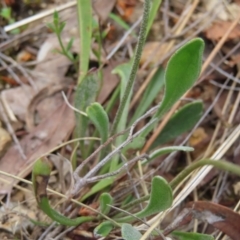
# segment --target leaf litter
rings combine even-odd
[[[6,88],[1,91],[1,98],[8,113],[9,120],[12,125],[17,122],[21,123],[18,128],[14,129],[18,135],[19,145],[25,155],[25,159],[20,153],[15,142],[7,151],[0,161],[0,170],[18,177],[26,178],[31,171],[32,163],[38,158],[68,139],[74,129],[75,123],[73,111],[65,104],[61,94],[63,89],[67,94],[72,104],[72,92],[74,88],[74,82],[71,77],[65,77],[71,63],[66,58],[52,51],[58,49],[59,45],[56,36],[51,33],[46,33],[47,38],[40,42],[34,69],[23,67],[33,80],[33,85],[24,80],[23,73],[19,74],[12,65],[13,70],[17,72],[22,83],[16,87]],[[187,11],[181,15],[188,7],[185,1],[163,1],[170,4],[172,10],[163,5],[159,13],[159,17],[154,23],[160,25],[155,34],[153,28],[150,33],[150,37],[157,36],[147,43],[141,63],[141,70],[148,72],[151,67],[160,63],[165,63],[171,54],[184,39],[200,34],[208,41],[209,52],[205,53],[205,59],[213,52],[214,47],[223,37],[235,19],[239,8],[239,1],[233,1],[226,6],[222,3],[216,7],[217,1],[204,1],[190,17],[186,28],[178,31],[174,31],[175,35],[168,31],[169,27],[181,22]],[[230,210],[236,205],[237,190],[233,191],[234,184],[240,181],[233,177],[228,177],[225,182],[216,170],[207,177],[196,191],[200,198],[211,200],[212,195],[218,195],[217,201],[222,204],[210,204],[210,202],[197,202],[189,203],[186,208],[191,216],[190,219],[182,218],[189,221],[195,218],[206,221],[234,239],[239,239],[240,233],[235,223],[239,221],[239,215]],[[237,126],[239,118],[233,116],[233,121],[227,118],[237,101],[237,91],[227,100],[231,85],[227,84],[226,89],[209,115],[205,118],[200,127],[196,129],[188,143],[196,148],[194,152],[189,154],[189,158],[193,161],[204,155],[209,147],[209,153],[213,153],[224,142],[221,138],[230,127]],[[239,24],[227,36],[226,41],[216,58],[212,61],[225,71],[221,72],[217,68],[210,65],[208,69],[213,70],[211,75],[203,75],[202,81],[189,92],[188,98],[203,99],[206,111],[214,100],[219,90],[223,85],[228,73],[233,76],[234,72],[233,66],[238,65],[237,50],[223,61],[223,57],[229,53],[239,40]],[[110,74],[113,68],[126,60],[126,54],[131,55],[133,47],[131,41],[127,41],[126,46],[116,53],[115,58],[107,62],[103,56],[104,61],[102,90],[97,100],[101,103],[107,103],[109,97],[118,83],[116,75]],[[96,14],[103,22],[108,20],[108,13],[112,11],[120,15],[127,23],[132,24],[139,13],[136,9],[140,6],[138,1],[112,1],[105,9],[106,1],[95,1],[100,5],[96,5]],[[76,32],[77,21],[76,14],[66,19],[67,28],[62,37],[67,42],[72,35],[76,38],[73,44],[73,52],[78,53],[79,43]],[[17,179],[1,175],[0,187],[2,198],[7,194],[12,192],[15,185],[20,186]],[[69,234],[70,239],[95,239],[91,233],[91,227],[83,224],[83,229],[76,229]],[[175,175],[178,167],[184,167],[186,155],[178,154],[172,160],[173,169],[166,174]],[[237,161],[238,151],[237,142],[231,150],[224,156],[229,160]],[[214,22],[210,15],[201,20],[202,14],[212,12],[215,17]],[[226,101],[230,101],[226,105],[228,112],[224,114],[223,109]],[[16,211],[24,213],[26,209],[24,205],[20,205],[22,209]],[[218,131],[214,132],[217,123],[221,124]],[[163,16],[164,22],[160,22],[165,11],[170,14]],[[193,25],[190,24],[199,19],[199,24]],[[175,214],[182,216],[177,207]],[[64,149],[60,152],[65,154],[70,150]],[[221,186],[214,187],[217,180]],[[12,228],[5,229],[9,232],[14,232]],[[212,79],[219,85],[212,85]],[[57,184],[54,178],[50,184]],[[96,58],[92,55],[91,59],[96,62]],[[199,228],[203,230],[203,225],[199,224]],[[66,187],[61,182],[62,190]],[[116,42],[109,44],[114,45],[119,39],[115,39]],[[161,49],[154,52],[155,47]],[[10,76],[4,75],[5,80]],[[84,227],[87,233],[85,237],[84,232]],[[197,136],[197,143],[193,140]],[[160,162],[154,163],[157,167]],[[124,189],[127,185],[122,183]],[[13,220],[13,222],[19,222],[20,220]],[[65,16],[70,15],[65,11]],[[125,50],[125,55],[120,51]],[[24,61],[30,61],[27,57]],[[185,225],[191,225],[188,221]],[[62,181],[63,176],[58,178]],[[208,25],[203,24],[208,21]],[[21,61],[20,65],[25,65]],[[240,85],[236,84],[236,89]],[[162,157],[159,161],[164,161]],[[118,190],[118,194],[123,189]]]

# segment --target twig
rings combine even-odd
[[[53,14],[55,11],[59,11],[58,12],[74,6],[76,5],[76,1],[71,1],[71,2],[64,4],[61,6],[57,7],[53,9],[50,9],[40,13],[24,19],[9,25],[5,26],[4,28],[5,32],[8,32],[20,27],[21,27],[32,22],[36,21]]]

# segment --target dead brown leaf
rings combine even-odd
[[[162,57],[164,52],[164,48],[166,47],[166,43],[164,44],[162,44],[158,42],[147,42],[144,46],[144,48],[141,56],[140,65],[143,65],[146,61],[148,64],[147,63],[148,67],[150,65],[156,64]]]
[[[240,240],[240,230],[239,225],[240,219],[240,215],[232,210],[219,204],[203,201],[199,201],[195,202],[189,202],[179,215],[164,231],[165,236],[169,234],[173,231],[184,225],[188,224],[190,222],[195,218],[201,221],[206,222],[224,233],[229,236],[233,240]]]
[[[218,22],[213,23],[211,27],[207,29],[205,33],[206,37],[214,41],[219,41],[225,34],[227,30],[228,30],[232,23],[232,21],[218,21]],[[240,24],[238,24],[230,33],[227,40],[232,40],[240,37]]]
[[[39,118],[42,119],[46,118],[46,116],[51,115],[53,111],[60,106],[63,102],[63,98],[61,94],[57,94],[59,95],[57,97],[56,94],[69,88],[70,87],[72,82],[68,81],[56,84],[51,84],[45,87],[34,96],[30,103],[28,107],[28,110],[26,115],[26,119],[27,129],[30,130],[34,127],[35,124],[34,119],[34,111],[38,111]]]
[[[117,7],[120,11],[120,13],[123,19],[127,21],[128,21],[133,13],[134,9],[135,5],[136,7],[137,1],[135,0],[118,0],[117,3]]]
[[[37,127],[33,129],[31,133],[24,137],[20,142],[20,144],[26,156],[26,160],[22,158],[16,146],[12,146],[8,151],[3,157],[0,162],[0,170],[9,174],[23,178],[27,176],[31,171],[31,166],[36,159],[45,154],[62,142],[72,131],[75,125],[74,116],[72,109],[71,109],[64,104],[57,109],[52,114],[52,115],[42,121]],[[0,174],[1,178],[5,180],[0,182],[1,194],[5,194],[11,190],[12,186],[18,182],[18,181],[9,177],[4,176]]]
[[[116,0],[110,0],[112,1],[106,0],[103,0],[99,1],[94,1],[93,4],[93,8],[96,13],[100,18],[101,23],[102,22],[105,22],[107,19],[109,15],[109,14],[112,10],[116,3]]]
[[[98,102],[103,103],[104,103],[112,92],[115,87],[116,87],[119,82],[119,80],[116,74],[112,74],[112,70],[121,63],[117,61],[112,61],[107,67],[103,68],[103,81],[102,86],[100,92],[98,96]]]

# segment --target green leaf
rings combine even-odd
[[[130,143],[125,147],[124,147],[122,151],[125,152],[130,149],[139,149],[143,147],[145,143],[145,138],[140,136],[139,136],[135,138],[134,138],[132,142]]]
[[[193,128],[196,123],[197,123],[201,116],[203,111],[203,105],[201,101],[196,101],[191,103],[187,104],[176,112],[169,121],[156,139],[152,145],[150,149],[152,149],[175,138],[185,132]]]
[[[108,214],[111,208],[111,207],[107,205],[112,205],[113,201],[113,199],[109,193],[102,193],[100,197],[100,207],[101,213],[105,214],[106,215]]]
[[[124,238],[124,240],[140,240],[140,239],[142,236],[142,234],[136,229],[131,225],[129,224],[123,223],[125,224],[122,224],[121,232],[122,234],[122,238]]]
[[[167,209],[172,205],[173,197],[171,188],[167,181],[163,178],[159,176],[155,176],[152,180],[152,184],[149,202],[145,209],[144,209],[140,212],[136,214],[135,215],[140,218],[142,218],[147,217],[156,213],[158,213]]]
[[[66,22],[63,22],[59,23],[59,34],[62,32],[66,24]]]
[[[72,36],[68,43],[66,49],[68,52],[70,50],[73,44],[74,40],[74,39]]]
[[[54,11],[53,18],[53,23],[55,27],[55,29],[58,29],[59,21],[59,16],[57,11]]]
[[[149,159],[150,160],[145,160],[141,163],[143,164],[147,162],[151,161],[160,156],[166,154],[176,151],[185,151],[187,152],[195,150],[193,149],[195,148],[184,146],[170,146],[172,147],[167,147],[161,148],[156,150],[151,153],[150,152]]]
[[[83,80],[87,73],[89,65],[89,62],[91,50],[92,27],[92,10],[91,1],[87,0],[78,0],[77,3],[78,20],[79,22],[78,27],[79,25],[80,41],[80,67],[79,72],[80,70],[80,75],[78,80],[78,84],[80,84]]]
[[[164,73],[165,75],[164,69],[160,67],[155,74],[151,80],[144,93],[132,118],[129,125],[133,125],[131,124],[138,119],[142,114],[146,112],[146,111],[149,107],[153,101],[156,97],[159,92],[162,88],[164,84]]]
[[[107,237],[113,228],[113,224],[111,222],[107,221],[103,222],[97,226],[94,230],[94,236],[98,238],[99,237]]]
[[[204,44],[203,40],[199,38],[195,38],[187,43],[175,52],[172,56],[168,62],[166,70],[165,79],[165,93],[160,107],[155,116],[159,118],[173,106],[184,94],[187,90],[191,88],[199,76],[201,68],[202,57],[204,48]]]
[[[158,10],[162,1],[163,0],[153,0],[152,3],[152,4],[149,17],[147,28],[147,33],[148,33],[151,27],[156,16],[158,12]]]
[[[178,239],[179,240],[213,240],[215,239],[211,236],[206,234],[195,233],[183,232],[175,231],[171,233],[172,235],[177,237]]]
[[[115,178],[116,177],[108,177],[110,178],[103,179],[101,180],[91,187],[91,188],[81,199],[81,201],[83,201],[94,194],[101,191],[102,190],[113,183]]]
[[[50,162],[44,158],[41,158],[39,159],[34,163],[33,168],[33,175],[40,175],[49,176],[51,172],[52,168],[52,166]]]
[[[131,64],[132,66],[131,60],[130,62],[119,65],[112,71],[113,74],[117,74],[119,75],[121,80],[120,85],[120,100],[122,100],[124,93],[126,89],[127,82],[129,78],[131,69]],[[126,124],[128,115],[130,99],[132,94],[132,92],[131,92],[128,97],[127,103],[126,104],[122,115],[121,118],[117,127],[117,132],[123,131],[126,127]],[[117,138],[118,140],[118,144],[122,143],[123,142],[125,138],[124,135],[122,138],[121,136]]]
[[[131,66],[131,60],[130,62],[117,66],[112,72],[113,74],[117,74],[119,75],[121,79],[120,86],[120,99],[122,100],[123,97],[125,92],[128,80],[130,76]],[[132,91],[130,91],[130,93],[128,97],[120,119],[117,127],[117,131],[115,132],[120,132],[126,129],[127,119],[129,111],[129,106],[132,93]],[[111,162],[110,169],[110,171],[112,171],[116,170],[118,163],[118,156],[115,156]],[[121,135],[123,136],[120,136],[116,139],[115,144],[117,146],[121,144],[126,139],[126,135]]]
[[[51,23],[48,23],[46,24],[49,29],[53,32],[56,32],[55,26]]]
[[[108,116],[104,109],[99,103],[95,102],[96,103],[92,103],[89,107],[88,105],[86,112],[91,121],[93,122],[96,128],[99,132],[101,137],[101,142],[104,143],[108,139],[109,121]]]
[[[11,18],[11,8],[9,7],[3,7],[0,12],[0,16],[1,16],[7,20],[9,21]]]
[[[173,199],[172,189],[168,183],[165,179],[159,176],[155,176],[152,180],[152,183],[150,196],[148,204],[143,210],[139,212],[134,214],[136,217],[140,218],[144,218],[152,215],[158,213],[167,209],[172,205]],[[125,217],[119,218],[115,221],[120,222],[129,222],[134,220],[135,218],[132,216],[129,216]]]
[[[63,225],[70,226],[76,226],[84,222],[89,221],[91,221],[95,218],[89,216],[85,217],[85,216],[72,219],[69,218],[56,211],[50,206],[47,195],[47,186],[51,171],[52,167],[52,165],[48,159],[46,158],[39,158],[34,164],[32,174],[32,180],[34,193],[39,207],[43,212],[53,220]]]
[[[99,82],[95,74],[90,74],[85,77],[80,85],[78,85],[75,95],[74,104],[77,109],[81,111],[85,112],[86,108],[92,103],[95,102],[99,89]],[[83,114],[76,113],[76,131],[77,137],[86,137],[85,133],[87,128],[88,121],[88,117],[81,115]],[[80,145],[82,152],[84,152],[84,142],[82,141],[81,140]]]

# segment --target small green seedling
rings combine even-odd
[[[76,63],[77,60],[76,60],[71,52],[71,50],[73,43],[74,39],[72,37],[69,41],[66,46],[64,43],[63,43],[61,35],[63,30],[65,27],[66,23],[61,21],[59,15],[57,11],[55,11],[53,15],[53,21],[52,23],[48,23],[47,26],[51,31],[55,33],[58,39],[58,40],[61,50],[54,50],[57,52],[67,57],[71,62]]]

